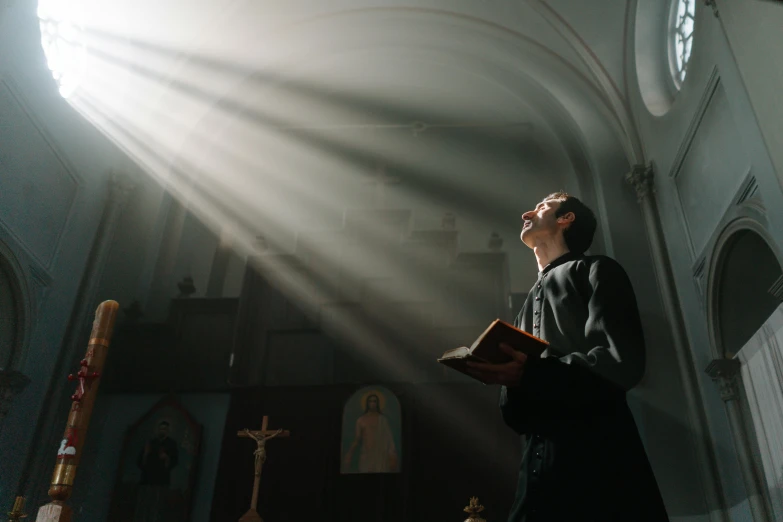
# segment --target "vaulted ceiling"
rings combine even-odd
[[[236,214],[264,199],[263,172],[276,171],[276,176],[298,176],[297,186],[312,193],[288,206],[312,206],[319,197],[332,197],[332,212],[290,212],[285,216],[302,227],[314,222],[329,223],[341,209],[368,195],[355,174],[383,167],[402,180],[397,202],[417,207],[422,226],[434,225],[445,210],[468,216],[464,247],[478,246],[499,223],[509,223],[505,236],[514,235],[520,212],[550,191],[563,188],[590,196],[594,176],[623,174],[601,172],[605,165],[640,161],[641,152],[626,101],[625,42],[632,1],[518,0],[514,1],[436,0],[412,3],[357,0],[270,2],[233,1],[69,0],[71,14],[80,12],[86,51],[81,59],[80,87],[66,102],[56,98],[54,81],[45,78],[35,2],[18,0],[15,8],[1,13],[3,26],[18,52],[1,50],[6,72],[19,84],[35,79],[44,87],[28,90],[29,104],[50,120],[74,118],[70,107],[177,193],[179,172],[197,182],[212,179],[212,190],[236,201]],[[83,127],[63,125],[71,142]],[[100,142],[101,136],[85,129],[83,142]],[[83,145],[74,155],[94,151]]]

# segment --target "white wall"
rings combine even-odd
[[[780,72],[780,37],[767,23],[759,24],[759,29],[769,45],[755,48],[752,65],[734,61],[735,55],[725,35],[738,32],[763,12],[779,21],[783,7],[757,0],[741,1],[718,1],[722,18],[716,18],[710,8],[698,1],[693,55],[682,90],[674,96],[667,111],[661,115],[653,115],[644,103],[637,75],[638,48],[629,53],[628,83],[632,85],[630,103],[643,141],[646,157],[655,163],[656,196],[673,271],[711,431],[715,444],[723,488],[734,520],[751,518],[724,407],[716,387],[703,372],[714,355],[711,347],[706,314],[706,270],[717,235],[730,219],[745,211],[736,204],[749,176],[755,177],[766,211],[765,224],[779,249],[783,242],[783,194],[765,141],[780,138],[773,126],[758,125],[762,119],[751,103],[751,93],[762,105],[766,116],[780,122],[783,116],[780,104],[772,103],[772,95],[755,89],[754,84],[765,84],[779,92],[782,84]],[[645,70],[646,83],[649,88],[649,70]],[[649,29],[633,26],[630,31]],[[645,6],[645,0],[638,0],[635,4]],[[748,71],[745,78],[740,69]]]
[[[783,140],[783,98],[780,94],[783,78],[783,3],[772,0],[718,0],[721,21],[734,59],[751,105],[765,144],[779,181],[783,184],[783,148],[779,147]]]

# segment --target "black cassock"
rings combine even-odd
[[[549,342],[550,346],[540,359],[529,359],[519,386],[501,389],[500,406],[505,422],[527,440],[521,464],[515,501],[510,514],[509,522],[660,522],[669,520],[626,398],[626,392],[640,380],[644,372],[645,346],[635,295],[626,273],[616,261],[608,257],[575,255],[568,253],[545,267],[527,298],[516,321],[517,326]]]

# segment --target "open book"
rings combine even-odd
[[[549,343],[496,318],[489,326],[476,340],[471,347],[460,347],[446,351],[437,361],[441,363],[476,379],[482,380],[470,374],[467,364],[468,361],[496,364],[501,364],[511,361],[511,357],[501,350],[499,344],[504,343],[532,357],[540,357],[541,353],[548,348]]]

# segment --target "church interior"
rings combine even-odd
[[[670,519],[679,522],[783,521],[783,99],[783,2],[776,0],[298,0],[294,1],[0,0],[0,511],[10,519],[106,522],[460,521],[505,521],[512,506],[524,441],[504,424],[498,407],[499,387],[477,382],[436,362],[445,350],[469,344],[495,319],[513,322],[539,274],[535,257],[519,239],[523,214],[556,190],[576,195],[594,211],[599,225],[589,254],[612,256],[626,269],[636,294],[647,348],[644,377],[627,397]],[[357,433],[371,433],[383,454],[366,452]]]

